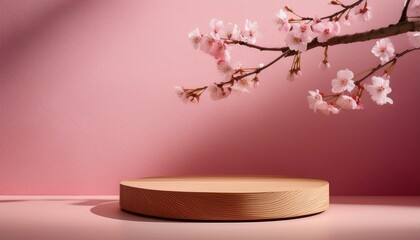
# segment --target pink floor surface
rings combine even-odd
[[[21,239],[163,239],[195,239],[326,239],[420,239],[420,197],[332,197],[330,208],[325,212],[309,217],[286,220],[251,222],[183,222],[158,219],[134,215],[121,211],[118,204],[118,196],[0,196],[0,239],[4,240]]]

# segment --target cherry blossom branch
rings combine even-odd
[[[222,87],[226,84],[231,84],[235,81],[237,81],[243,79],[247,77],[255,74],[256,75],[258,74],[278,61],[286,56],[290,53],[290,50],[288,50],[280,55],[269,63],[268,64],[261,67],[255,68],[255,70],[247,73],[246,74],[242,74],[238,76],[235,76],[235,74],[240,72],[241,69],[238,70],[234,73],[229,81],[221,82],[215,85]]]
[[[399,20],[399,23],[406,21],[407,21],[407,11],[410,4],[411,0],[407,0],[402,12],[401,16]]]
[[[406,54],[411,52],[413,51],[420,50],[420,48],[410,48],[412,49],[408,49],[400,53],[395,54],[395,57],[388,61],[384,63],[379,64],[375,67],[370,70],[365,76],[358,80],[354,82],[356,86],[359,86],[361,82],[365,80],[379,70],[389,64],[390,64],[394,65],[398,59]],[[386,72],[386,74],[389,74],[389,72]]]
[[[257,49],[261,51],[279,51],[284,52],[288,50],[288,47],[265,47],[253,44],[248,43],[243,41],[232,41],[227,44],[236,44],[245,46],[251,48]]]
[[[334,37],[325,42],[321,43],[315,39],[308,44],[307,50],[309,50],[318,47],[323,47],[344,44],[360,42],[376,39],[388,37],[408,32],[420,31],[420,22],[418,21],[410,22],[412,21],[404,21],[396,24],[392,24],[386,27],[376,29],[359,33],[345,35],[339,36]],[[252,44],[241,41],[232,41],[228,44],[237,44],[245,46],[250,48],[254,48],[263,51],[277,51],[284,52],[290,50],[289,47],[265,47]],[[288,56],[295,55],[294,51],[291,51]]]
[[[334,37],[326,42],[322,43],[318,42],[315,38],[311,43],[308,44],[307,50],[309,50],[318,47],[325,47],[337,45],[341,44],[345,44],[357,42],[367,41],[380,38],[397,35],[403,33],[415,31],[420,31],[420,22],[411,22],[405,21],[400,23],[394,24],[389,26],[360,33],[353,34]],[[281,51],[284,53],[278,57],[268,64],[259,70],[243,75],[239,79],[258,73],[262,70],[272,65],[282,58],[296,55],[297,51],[290,50],[289,47],[277,48],[267,48],[261,47],[251,44],[246,43],[242,44],[238,43],[241,45],[251,46],[255,48],[260,49],[261,51],[269,49],[279,49],[275,51]],[[401,52],[402,56],[411,51],[413,50],[407,51]],[[401,56],[395,57],[397,58]]]
[[[260,73],[262,71],[269,67],[278,61],[286,56],[290,53],[290,50],[289,50],[285,52],[276,58],[266,65],[262,67],[258,68],[254,71],[240,76],[242,77],[240,78],[244,78],[251,75]]]
[[[334,37],[325,42],[321,43],[315,40],[308,44],[308,50],[314,48],[319,47],[332,46],[342,44],[354,43],[359,42],[367,41],[375,39],[384,38],[408,32],[413,32],[420,31],[420,21],[410,22],[412,21],[406,21],[395,24],[392,24],[386,27],[381,28],[368,31],[365,32],[346,35]]]
[[[332,20],[340,18],[343,14],[357,6],[365,0],[359,0],[349,5],[345,5],[338,0],[332,0],[331,3],[333,5],[338,5],[343,7],[343,9],[330,15],[323,17],[322,17],[318,19],[323,20],[327,19]],[[286,10],[294,14],[299,17],[301,18],[297,19],[292,19],[294,20],[313,21],[316,19],[309,17],[302,17],[296,14],[293,10],[286,6]],[[367,5],[367,0],[366,3]]]
[[[410,52],[419,49],[420,33],[420,21],[408,21],[413,15],[413,10],[417,15],[420,8],[420,0],[406,1],[400,20],[394,24],[364,32],[340,36],[340,23],[347,25],[354,21],[368,21],[372,18],[371,9],[368,5],[368,0],[359,0],[349,5],[345,5],[339,0],[331,0],[330,4],[341,6],[342,10],[321,18],[302,17],[287,6],[276,14],[275,23],[281,31],[288,33],[285,39],[286,47],[263,47],[255,44],[259,29],[258,24],[247,19],[243,30],[239,29],[238,25],[230,23],[226,25],[221,20],[212,19],[210,23],[211,31],[203,35],[197,28],[187,35],[194,47],[216,58],[217,69],[225,75],[225,81],[198,88],[189,89],[177,87],[177,92],[181,99],[192,102],[198,102],[201,95],[206,90],[210,91],[210,97],[216,100],[229,96],[232,91],[249,92],[250,83],[259,86],[258,74],[283,58],[294,56],[293,62],[288,77],[291,81],[302,74],[300,65],[302,53],[318,47],[324,47],[324,58],[320,65],[321,70],[329,68],[328,55],[328,47],[341,44],[346,44],[367,41],[381,38],[371,52],[381,59],[382,63],[364,73],[369,72],[357,81],[353,81],[354,73],[347,69],[341,70],[337,73],[337,78],[332,80],[334,94],[325,96],[317,91],[310,91],[310,98],[320,106],[309,103],[312,110],[320,109],[324,114],[337,113],[341,109],[359,109],[359,103],[364,87],[359,84],[380,69],[389,65],[385,72],[388,77],[395,65],[397,59]],[[266,65],[261,64],[257,67],[249,68],[242,68],[239,63],[231,63],[230,53],[228,45],[240,45],[262,51],[277,51],[282,53]],[[374,101],[381,105],[393,102],[386,95],[392,91],[389,85],[389,80],[384,77],[372,77],[373,84],[366,88]],[[407,33],[413,48],[394,55],[394,47],[387,37]],[[288,18],[285,11],[297,16],[297,18]],[[352,96],[343,94],[344,91],[352,92]],[[323,96],[327,98],[327,102],[322,100]]]
[[[313,91],[309,91],[309,95],[307,98],[309,104],[309,108],[315,112],[318,110],[326,115],[333,114],[338,114],[343,109],[363,109],[361,103],[362,95],[365,90],[369,92],[371,99],[379,105],[389,104],[393,104],[393,100],[387,96],[392,90],[390,87],[390,75],[396,64],[398,59],[406,54],[420,49],[420,47],[415,47],[396,54],[390,53],[393,57],[389,60],[388,55],[381,51],[382,55],[380,57],[382,63],[373,68],[358,74],[359,75],[365,75],[356,81],[352,79],[356,76],[348,69],[338,70],[337,77],[331,81],[332,85],[332,94],[326,95],[318,90]],[[391,49],[393,45],[390,41],[379,40],[372,51],[374,54],[377,53],[375,47],[387,46],[387,48]],[[389,66],[384,71],[383,77],[372,75],[385,66]],[[369,76],[372,76],[372,84],[366,84],[362,85],[361,82],[365,81]]]
[[[319,18],[319,20],[329,19],[332,20],[334,19],[337,20],[345,13],[349,14],[349,11],[363,2],[363,0],[359,0],[349,5],[345,5],[338,0],[332,0],[331,3],[333,5],[339,5],[343,7],[343,9],[337,12],[327,16]],[[260,50],[261,51],[279,51],[284,52],[288,50],[288,47],[265,47],[245,42],[246,41],[228,41],[227,44],[237,44]],[[295,22],[302,21],[315,21],[315,19],[310,17],[302,17],[294,12],[292,9],[286,6],[285,9],[299,17],[299,19],[290,19],[289,21]]]

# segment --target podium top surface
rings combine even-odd
[[[317,179],[299,178],[275,176],[187,176],[183,177],[156,177],[122,181],[120,184],[125,186],[144,189],[160,191],[186,192],[235,193],[247,193],[270,192],[297,191],[322,187],[328,185],[327,181]]]

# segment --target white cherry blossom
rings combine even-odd
[[[413,47],[418,48],[420,47],[420,32],[408,32],[407,35],[410,43]]]
[[[292,50],[303,52],[307,51],[307,44],[312,41],[314,37],[311,28],[306,24],[293,24],[292,30],[288,33],[285,39],[286,45]]]
[[[320,111],[325,115],[329,115],[330,113],[337,114],[339,113],[339,109],[323,100],[323,98],[318,89],[315,91],[309,91],[309,96],[307,96],[307,99],[309,106],[310,109],[314,110],[315,113],[318,109]]]
[[[325,42],[329,40],[331,38],[338,35],[340,32],[340,26],[338,22],[333,22],[329,21],[327,22],[321,22],[317,23],[312,26],[313,30],[313,31],[317,36],[318,41],[321,42]]]
[[[310,109],[314,110],[315,113],[318,108],[319,110],[319,106],[323,104],[323,102],[327,103],[323,100],[323,98],[318,89],[314,90],[316,91],[309,91],[309,96],[307,96],[307,99],[309,106]]]
[[[286,78],[288,79],[286,80],[293,81],[297,79],[302,76],[302,71],[300,70],[289,70],[289,72]]]
[[[336,101],[337,105],[344,109],[353,109],[353,110],[358,108],[358,105],[356,101],[350,96],[345,95],[341,95]]]
[[[388,62],[394,55],[394,50],[395,52],[394,46],[389,38],[384,38],[379,40],[378,40],[375,45],[372,49],[371,52],[377,57],[379,57],[382,63],[382,64]]]
[[[332,105],[327,103],[327,102],[323,101],[325,102],[320,103],[318,107],[318,108],[323,114],[328,116],[329,115],[331,114],[329,113],[337,114],[339,113],[339,109]]]
[[[188,37],[190,41],[193,45],[193,46],[196,50],[200,45],[202,39],[202,35],[197,27],[196,29],[195,29],[188,34]]]
[[[352,9],[352,11],[351,9],[349,13],[348,11],[348,14],[342,16],[339,20],[339,22],[340,22],[344,25],[349,26],[354,22],[356,15],[355,17],[354,9]]]
[[[330,67],[331,67],[329,62],[326,60],[322,60],[324,61],[321,61],[318,67],[322,70],[324,71],[330,69]]]
[[[367,4],[367,2],[364,3],[366,4],[359,6],[360,7],[356,8],[355,13],[354,13],[357,18],[363,21],[368,21],[372,19],[372,14],[371,9]]]
[[[249,93],[249,90],[251,86],[251,81],[249,79],[245,78],[241,79],[240,79],[237,81],[235,83],[231,88],[236,92],[241,93]]]
[[[217,61],[217,69],[223,74],[231,74],[234,70],[234,69],[231,64],[227,61],[221,59]]]
[[[219,35],[223,38],[224,38],[232,40],[239,41],[240,39],[240,32],[237,24],[228,23],[219,33]]]
[[[223,21],[221,20],[219,20],[215,18],[214,18],[212,19],[211,19],[210,23],[210,27],[215,34],[218,34],[224,27]]]
[[[208,53],[216,59],[229,60],[225,58],[227,57],[226,56],[227,46],[224,42],[220,41],[215,41],[210,48],[208,52]]]
[[[215,84],[211,84],[208,88],[208,91],[209,89],[211,99],[215,100],[219,100],[228,97],[231,93],[231,88],[227,87],[220,87]]]
[[[259,34],[259,27],[257,22],[253,22],[247,19],[246,18],[245,29],[245,30],[243,34],[244,39],[246,42],[254,44]]]
[[[212,34],[207,34],[203,36],[200,45],[200,50],[201,50],[206,53],[209,53],[210,49],[211,49],[213,44],[217,41],[219,41],[219,39],[218,35],[213,34],[211,33]]]
[[[341,93],[347,90],[349,92],[350,92],[354,89],[355,85],[353,78],[354,76],[353,72],[348,69],[344,69],[337,72],[337,78],[332,80],[332,92],[335,93]]]
[[[288,20],[288,18],[285,12],[281,9],[280,9],[278,13],[276,13],[274,20],[275,23],[280,31],[284,31],[286,32],[290,31],[291,25]]]
[[[388,94],[392,92],[392,90],[389,86],[390,82],[389,80],[382,77],[379,77],[375,76],[373,77],[372,78],[372,83],[374,84],[364,84],[364,88],[368,91],[371,96],[372,100],[376,102],[379,105],[383,105],[387,103],[392,104],[393,104],[393,100],[387,96]]]

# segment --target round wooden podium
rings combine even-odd
[[[129,212],[156,217],[187,220],[235,221],[280,219],[311,215],[325,211],[329,205],[329,185],[327,181],[315,179],[294,178],[273,176],[213,176],[215,177],[167,177],[145,178],[120,182],[120,207]]]

